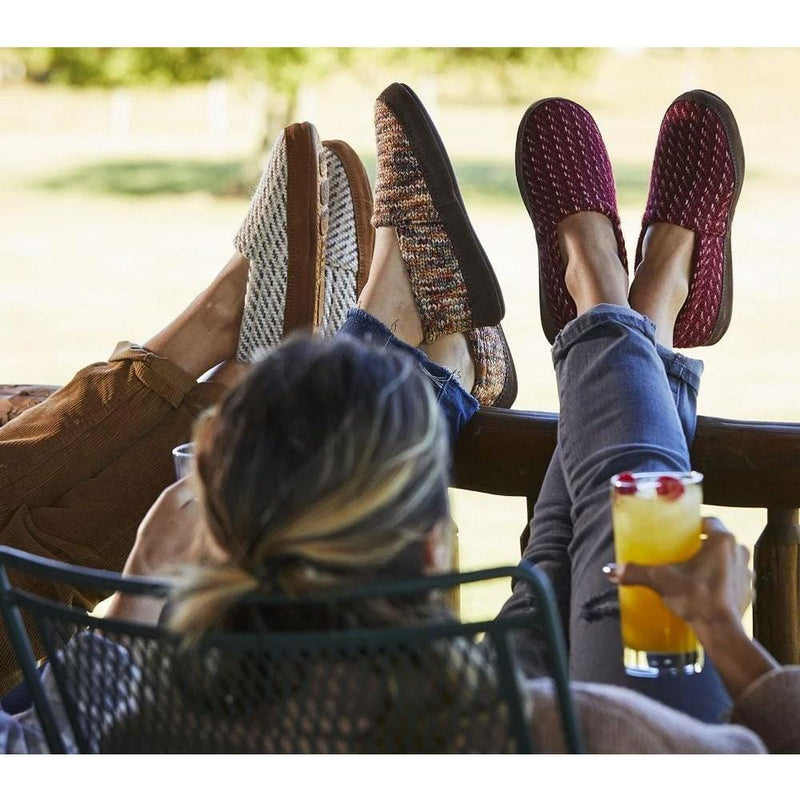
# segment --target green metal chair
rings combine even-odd
[[[565,647],[552,590],[545,576],[534,567],[521,566],[358,586],[305,599],[254,595],[240,605],[234,630],[209,634],[191,645],[167,629],[99,617],[13,587],[9,575],[26,574],[59,584],[167,598],[171,583],[79,568],[0,546],[0,608],[51,752],[273,753],[460,752],[535,752],[530,717],[513,653],[513,635],[537,625],[548,645],[547,659],[558,698],[567,748],[574,753],[584,749],[569,690]],[[404,598],[435,598],[454,588],[500,578],[526,581],[534,599],[530,611],[510,617],[464,624],[451,617],[441,601],[430,606],[440,610],[394,626],[349,627],[348,614],[360,604],[402,603]],[[51,670],[46,687],[35,658],[32,640],[43,647]],[[298,620],[315,621],[299,631]]]

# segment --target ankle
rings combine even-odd
[[[695,232],[674,225],[657,222],[646,230],[642,245],[643,258],[636,271],[629,295],[631,307],[650,318],[656,325],[658,338],[661,344],[672,347],[672,333],[676,319],[688,296],[691,267],[694,249]]]
[[[411,346],[417,347],[423,342],[423,332],[422,323],[413,293],[407,268],[400,252],[397,236],[394,228],[382,227],[376,230],[375,249],[369,278],[358,300],[358,306],[392,330],[395,336]]]
[[[558,226],[558,238],[560,251],[565,265],[565,285],[576,304],[578,315],[601,303],[627,306],[627,275],[618,255],[618,246],[611,221],[605,215],[595,212],[580,212],[564,219]]]
[[[453,373],[465,391],[472,392],[475,384],[475,367],[465,333],[457,333],[443,336],[431,343],[420,344],[420,348],[430,360]]]
[[[575,303],[579,315],[600,304],[609,304],[628,307],[627,288],[627,277],[617,255],[595,253],[590,256],[579,259],[575,258],[568,260],[565,275],[565,284]]]
[[[249,261],[239,253],[235,253],[213,282],[195,301],[195,310],[209,329],[227,330],[231,327],[240,327],[249,270]]]

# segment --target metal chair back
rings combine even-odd
[[[357,586],[304,599],[253,595],[237,608],[233,630],[211,633],[191,645],[164,626],[147,626],[117,619],[101,618],[13,587],[10,578],[18,572],[82,588],[168,598],[173,588],[170,582],[123,577],[114,573],[79,568],[0,546],[0,608],[51,751],[198,753],[535,752],[530,715],[513,652],[513,635],[535,625],[542,631],[569,751],[584,750],[568,684],[566,652],[552,590],[545,576],[534,567],[520,566]],[[454,588],[500,578],[511,578],[528,583],[534,600],[529,611],[509,617],[473,622],[458,622],[436,598]],[[424,609],[413,619],[367,626],[354,622],[361,608]],[[51,686],[45,687],[33,653],[32,637],[41,641],[49,663]]]

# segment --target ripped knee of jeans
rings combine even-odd
[[[618,592],[616,588],[612,588],[592,597],[584,603],[581,609],[580,616],[582,620],[590,623],[599,621],[605,619],[614,618],[619,619],[620,614],[619,607]]]

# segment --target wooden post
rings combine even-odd
[[[452,520],[452,539],[451,562],[451,569],[455,572],[460,571],[460,561],[458,531],[458,527],[454,520]],[[451,611],[456,617],[460,618],[461,608],[461,586],[456,586],[447,592],[447,603]]]
[[[797,509],[768,509],[767,525],[755,546],[754,558],[755,580],[755,595],[753,607],[754,637],[782,664],[800,664],[800,532]]]

